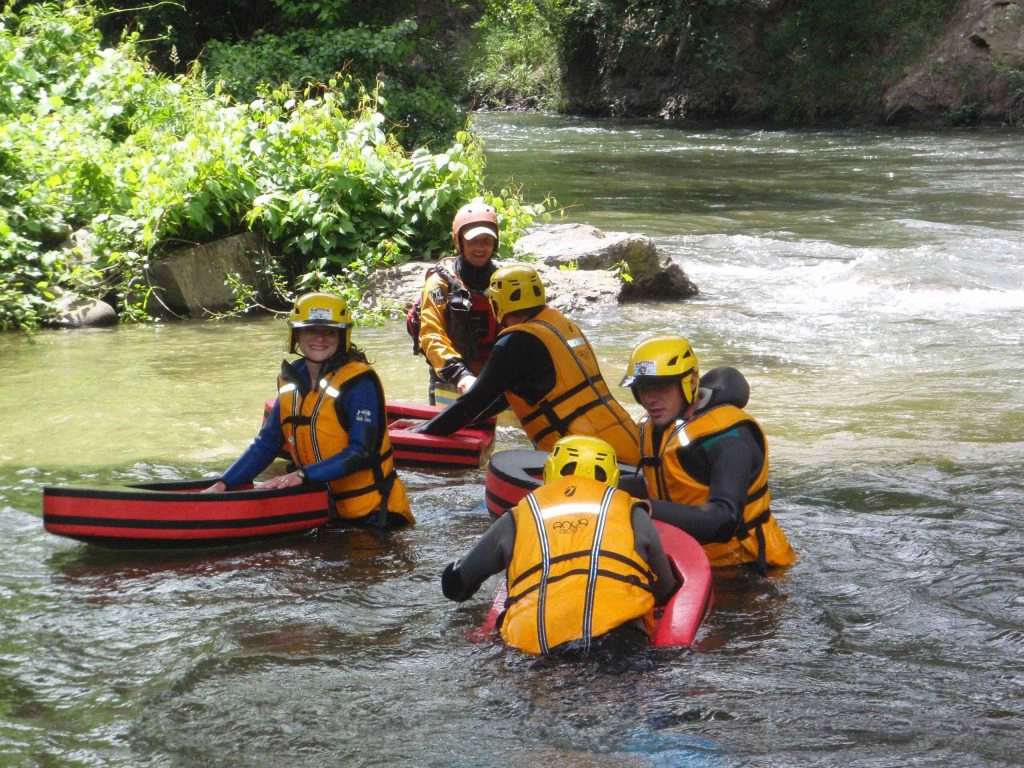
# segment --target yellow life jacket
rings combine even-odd
[[[355,471],[329,483],[332,510],[337,517],[349,520],[363,518],[375,512],[379,514],[378,525],[386,526],[388,513],[400,515],[410,523],[414,522],[405,488],[394,467],[392,447],[384,419],[384,394],[379,378],[370,365],[359,361],[350,361],[323,379],[306,396],[301,396],[297,384],[284,376],[279,377],[279,398],[281,423],[286,448],[295,464],[301,467],[316,463],[342,452],[349,445],[349,436],[338,416],[336,402],[345,383],[361,375],[370,375],[378,392],[381,409],[381,422],[378,426],[379,443],[376,449],[373,466]]]
[[[615,400],[601,374],[596,356],[583,333],[574,323],[555,310],[546,307],[530,320],[505,329],[500,335],[515,332],[529,333],[539,339],[549,352],[555,371],[555,385],[540,401],[531,404],[510,392],[506,392],[506,398],[535,447],[541,450],[550,450],[558,439],[569,434],[597,436],[615,447],[619,461],[635,466],[640,460],[639,440],[636,425],[629,413]]]
[[[704,544],[704,548],[712,566],[725,566],[757,561],[762,571],[769,565],[785,566],[796,562],[796,555],[776,519],[770,514],[769,465],[767,439],[758,422],[740,409],[731,405],[722,405],[710,409],[687,422],[677,421],[673,427],[663,432],[660,447],[653,445],[653,432],[646,417],[640,421],[640,431],[644,457],[641,461],[649,492],[656,498],[681,504],[697,506],[708,502],[710,487],[690,476],[679,462],[677,450],[721,434],[742,423],[749,425],[754,431],[764,451],[764,461],[757,476],[748,488],[741,524],[734,537],[729,542]]]
[[[626,493],[589,478],[561,477],[529,494],[510,511],[515,520],[516,534],[507,574],[508,594],[501,630],[506,643],[531,654],[544,654],[569,641],[582,640],[588,647],[590,641],[633,619],[643,617],[649,633],[653,626],[653,572],[636,550],[631,520],[632,508],[636,501]]]

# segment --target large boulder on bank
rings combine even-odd
[[[70,329],[75,328],[87,328],[106,327],[114,325],[119,321],[115,309],[109,304],[101,300],[84,298],[70,292],[59,295],[55,303],[56,317],[46,323],[49,327]]]
[[[548,304],[564,312],[573,313],[595,305],[613,305],[617,302],[623,283],[609,270],[578,270],[564,271],[541,264],[530,264],[535,267],[544,283]],[[375,272],[368,277],[366,292],[360,304],[363,309],[393,315],[405,312],[420,294],[427,271],[433,264],[422,262],[412,262]]]
[[[645,236],[619,232],[607,233],[591,226],[573,224],[544,226],[532,229],[517,241],[515,251],[516,257],[535,267],[544,283],[549,305],[572,315],[592,307],[637,300],[668,300],[683,299],[697,294],[698,290],[678,264],[659,252],[651,239]],[[412,262],[376,272],[369,277],[367,293],[361,303],[364,309],[393,313],[408,308],[420,293],[429,263]],[[633,279],[629,282],[621,277],[624,271]]]
[[[620,232],[606,232],[587,225],[565,224],[531,228],[515,245],[516,258],[534,265],[544,280],[549,304],[565,313],[578,313],[592,307],[636,300],[681,300],[699,292],[679,265],[660,253],[650,237]],[[256,288],[258,295],[270,298],[270,287],[263,284],[260,265],[272,257],[265,239],[257,233],[249,232],[175,252],[150,267],[149,278],[155,292],[146,308],[151,314],[199,318],[234,309],[236,299],[229,275],[234,275],[238,282]],[[429,263],[414,262],[371,273],[361,305],[363,309],[394,315],[406,310],[419,295]]]
[[[607,270],[622,277],[620,290],[617,297],[619,301],[684,299],[696,295],[698,290],[679,265],[668,256],[660,253],[652,239],[644,235],[622,232],[606,232],[595,227],[581,224],[559,224],[539,227],[530,230],[515,243],[515,251],[521,258],[538,262],[563,271],[581,270],[586,271]]]
[[[432,263],[415,261],[393,267],[377,270],[370,274],[367,279],[366,290],[360,302],[361,308],[389,315],[396,315],[407,310],[419,295],[423,286],[427,270],[431,267]]]
[[[252,232],[245,233],[174,252],[149,268],[149,280],[155,291],[147,306],[147,311],[156,316],[172,315],[199,318],[233,309],[235,305],[235,293],[228,279],[229,274],[235,276],[240,283],[256,288],[258,294],[262,295],[266,287],[258,269],[260,263],[270,258],[266,241],[260,234]]]

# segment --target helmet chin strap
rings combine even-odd
[[[696,396],[693,401],[685,406],[681,411],[680,418],[687,420],[691,419],[696,411],[709,403],[713,395],[712,390],[702,389],[698,387]],[[684,396],[684,404],[685,402],[685,394]]]

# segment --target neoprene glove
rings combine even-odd
[[[445,597],[451,600],[461,602],[469,597],[464,595],[464,585],[459,571],[458,562],[450,562],[444,571],[441,578],[442,591]]]

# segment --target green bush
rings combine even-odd
[[[334,90],[319,98],[302,101],[278,100],[253,102],[255,130],[249,143],[260,156],[262,193],[255,198],[247,220],[265,231],[291,259],[298,287],[313,287],[336,275],[357,286],[375,268],[419,258],[431,258],[450,248],[449,224],[458,206],[469,199],[483,199],[498,208],[503,228],[502,249],[508,255],[519,231],[545,210],[544,205],[524,205],[517,190],[486,191],[481,184],[485,164],[481,147],[470,132],[463,132],[446,152],[431,155],[425,148],[408,154],[384,132],[379,93],[365,94],[355,117],[347,117]],[[306,137],[297,153],[293,135]]]
[[[177,246],[203,242],[250,227],[263,229],[283,255],[277,276],[285,291],[332,285],[349,292],[375,267],[447,250],[447,225],[460,202],[477,196],[495,204],[502,213],[503,248],[510,247],[518,229],[544,208],[524,204],[516,190],[488,191],[482,187],[483,154],[472,135],[464,132],[446,152],[432,154],[423,148],[409,155],[386,129],[384,89],[379,84],[369,93],[347,77],[301,93],[287,87],[262,89],[258,99],[241,105],[210,84],[200,71],[173,78],[157,74],[136,53],[135,40],[129,37],[116,48],[102,48],[90,5],[33,4],[18,14],[6,12],[0,25],[0,75],[5,85],[0,117],[0,328],[33,327],[49,317],[58,287],[96,298],[114,296],[126,318],[144,319],[149,264]],[[94,234],[90,257],[59,247],[69,232],[86,227]]]
[[[389,120],[389,131],[409,148],[427,145],[445,145],[465,120],[456,105],[458,86],[437,52],[422,36],[416,22],[405,20],[375,30],[361,24],[350,27],[321,29],[297,28],[278,34],[260,32],[244,42],[210,41],[202,58],[211,78],[223,81],[225,90],[240,101],[253,100],[264,85],[278,86],[286,84],[301,91],[310,86],[321,87],[341,69],[363,84],[372,84],[381,76],[387,81],[388,101],[381,109]],[[409,63],[423,59],[423,63],[414,67]]]
[[[551,27],[551,16],[556,10],[552,7],[542,6],[529,0],[514,2],[489,2],[484,16],[476,26],[476,37],[463,53],[467,78],[467,88],[477,103],[492,106],[512,105],[557,110],[563,105],[557,41]]]
[[[766,112],[777,119],[802,121],[832,116],[868,100],[883,79],[901,71],[902,66],[915,60],[935,31],[944,28],[949,16],[959,6],[959,0],[820,0],[814,4],[786,14],[776,26],[766,31],[764,45],[774,86],[764,97]]]

